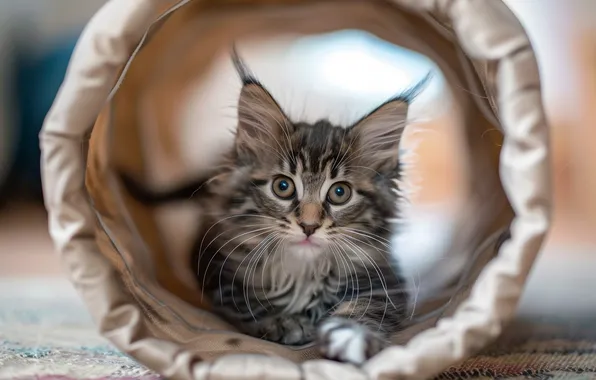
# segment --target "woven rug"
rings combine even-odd
[[[439,376],[436,380],[467,379],[513,379],[517,380],[526,379],[562,379],[575,380],[596,379],[596,324],[594,320],[565,319],[543,318],[534,316],[530,319],[521,318],[513,322],[498,341],[483,352],[455,367],[451,368]]]
[[[121,353],[96,333],[96,328],[87,312],[70,285],[65,280],[14,280],[0,279],[0,380],[25,379],[61,380],[76,379],[122,379],[157,380],[159,377],[129,357]]]
[[[156,380],[160,377],[117,350],[96,334],[96,329],[84,308],[67,284],[41,289],[43,283],[24,291],[22,285],[0,283],[0,320],[0,380],[17,379],[67,380],[72,379],[105,379]],[[498,342],[482,353],[456,367],[450,368],[437,378],[441,380],[454,379],[596,379],[596,321],[572,319],[558,320],[539,318],[525,318],[514,322]],[[41,291],[48,293],[42,296],[30,296]]]

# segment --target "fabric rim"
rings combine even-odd
[[[180,352],[175,344],[155,339],[164,354],[162,359],[148,356],[140,352],[135,355],[141,362],[153,361],[155,369],[168,368],[168,361],[178,361],[176,377],[231,376],[238,378],[254,378],[255,373],[232,373],[233,363],[260,362],[260,367],[287,373],[286,378],[322,378],[324,373],[351,378],[375,378],[394,377],[423,378],[436,373],[483,346],[499,334],[504,323],[512,317],[532,263],[548,229],[550,218],[550,171],[547,127],[541,103],[540,84],[536,62],[530,43],[522,27],[507,7],[500,1],[477,3],[435,0],[393,0],[398,4],[417,11],[432,11],[440,17],[449,20],[463,50],[472,59],[497,62],[496,84],[499,115],[505,135],[500,166],[503,185],[516,214],[511,230],[512,238],[501,246],[499,256],[486,266],[468,298],[452,317],[442,319],[437,326],[421,333],[403,347],[391,347],[367,363],[361,371],[354,371],[351,366],[325,361],[311,361],[300,366],[274,358],[231,355],[209,365],[194,362],[191,355]],[[79,148],[109,94],[121,68],[127,61],[145,32],[155,19],[156,10],[164,5],[163,0],[112,0],[106,4],[90,22],[77,45],[64,82],[40,133],[45,203],[49,213],[50,233],[73,283],[84,297],[93,316],[100,319],[102,311],[93,308],[93,299],[88,296],[96,284],[85,283],[78,272],[81,261],[105,273],[104,278],[110,288],[121,286],[114,276],[114,270],[100,253],[94,238],[95,216],[84,190],[85,163]],[[87,55],[100,57],[97,42],[107,43],[101,47],[112,49],[109,63],[99,60],[91,65]],[[111,68],[101,82],[84,81],[94,68],[107,65]],[[128,340],[114,342],[120,347],[132,348]],[[107,35],[101,25],[110,24],[111,32]],[[442,352],[441,357],[436,357],[433,353]],[[104,296],[100,290],[95,296]]]

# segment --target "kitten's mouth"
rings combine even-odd
[[[316,238],[308,237],[302,239],[297,242],[297,245],[303,247],[321,247],[321,245],[316,240]]]
[[[318,248],[322,247],[322,245],[320,241],[317,237],[309,236],[307,237],[303,235],[301,236],[298,235],[291,238],[291,244],[300,247],[305,247]]]

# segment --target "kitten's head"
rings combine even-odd
[[[254,223],[265,230],[258,240],[274,237],[283,243],[284,251],[305,258],[311,258],[339,250],[357,254],[357,246],[362,246],[363,242],[379,246],[389,234],[390,221],[397,213],[397,180],[400,174],[398,149],[406,121],[409,102],[411,98],[408,94],[390,99],[352,125],[346,128],[335,126],[324,120],[311,124],[292,122],[267,90],[240,66],[243,83],[238,106],[238,124],[235,141],[234,159],[237,172],[237,187],[228,211],[232,215],[252,215]]]

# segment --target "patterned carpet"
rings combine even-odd
[[[596,332],[594,320],[560,320],[536,318],[530,319],[520,319],[514,322],[507,330],[501,339],[482,353],[456,367],[449,369],[437,378],[442,380],[453,379],[513,379],[517,380],[526,379],[564,379],[575,380],[596,379]]]
[[[10,307],[5,303],[0,306],[0,379],[89,379],[117,378],[122,379],[155,379],[159,378],[130,358],[116,350],[95,333],[95,328],[82,306],[78,303],[61,301],[49,302],[23,302],[23,300],[12,300]]]
[[[74,379],[103,379],[158,380],[158,376],[116,350],[95,333],[95,328],[84,308],[64,284],[60,290],[50,292],[57,297],[25,297],[13,291],[17,286],[3,284],[0,293],[0,380],[17,379],[65,380]],[[596,323],[592,320],[558,320],[534,318],[517,320],[500,341],[480,355],[448,370],[436,379],[458,379],[596,379]],[[38,293],[39,289],[28,293]]]
[[[81,302],[72,288],[66,281],[55,279],[9,280],[0,278],[0,380],[51,379],[59,380],[78,379],[130,379],[151,380],[160,378],[113,347],[96,333],[96,328]]]

